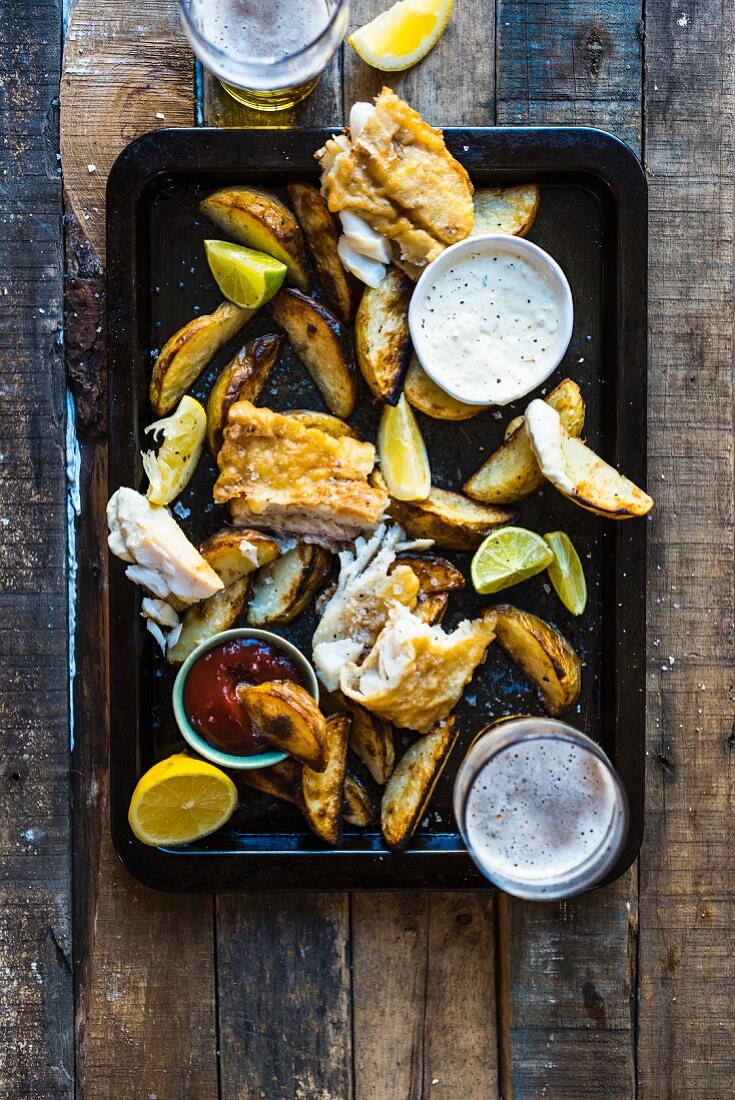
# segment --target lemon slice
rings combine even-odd
[[[454,0],[400,0],[389,9],[351,34],[347,40],[362,59],[373,67],[383,71],[398,71],[407,69],[425,57],[439,40],[449,20]]]
[[[548,567],[549,577],[554,588],[565,607],[574,615],[581,615],[585,609],[587,601],[587,586],[581,561],[575,548],[568,535],[563,530],[544,535],[544,539],[554,554],[555,559]]]
[[[407,501],[427,499],[431,489],[431,471],[424,441],[413,413],[402,393],[396,406],[385,406],[382,414],[378,432],[378,448],[381,470],[390,493],[395,499]]]
[[[146,845],[178,845],[188,843],[212,833],[226,822],[234,811],[238,801],[237,790],[231,779],[221,770],[209,763],[183,754],[178,754],[158,763],[143,775],[136,786],[130,803],[128,819],[135,836]]]
[[[202,405],[192,397],[184,395],[173,415],[155,422],[144,429],[156,440],[162,435],[163,440],[157,454],[153,450],[142,453],[143,467],[150,482],[146,496],[152,504],[166,505],[175,499],[183,490],[191,479],[201,454],[206,432],[206,412]]]
[[[554,553],[541,536],[526,529],[509,526],[493,531],[476,551],[471,564],[471,574],[474,587],[479,594],[490,594],[518,583],[548,568],[554,560]]]
[[[287,269],[285,264],[264,253],[234,243],[216,240],[205,240],[205,249],[211,272],[223,295],[241,308],[256,309],[270,300],[282,285]]]

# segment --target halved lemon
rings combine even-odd
[[[581,615],[585,609],[587,601],[587,586],[581,560],[569,536],[563,530],[545,534],[544,539],[553,552],[555,560],[548,566],[549,577],[554,588],[565,607],[574,615]]]
[[[245,309],[255,309],[263,305],[273,297],[283,283],[287,269],[284,263],[266,254],[241,245],[219,240],[205,240],[205,249],[211,272],[223,295],[238,306]]]
[[[382,71],[398,71],[407,69],[425,57],[439,40],[449,20],[454,0],[400,0],[389,9],[351,34],[348,39],[349,43],[366,63]]]
[[[431,472],[426,447],[418,425],[403,393],[395,406],[386,405],[383,410],[378,432],[378,449],[381,471],[390,492],[395,499],[407,501],[427,499],[431,489]]]
[[[226,823],[237,805],[237,790],[232,780],[220,769],[202,760],[179,753],[157,764],[143,775],[136,786],[130,803],[128,819],[135,836],[145,844],[153,846],[186,844],[208,835]]]
[[[200,457],[206,433],[206,412],[202,405],[189,395],[185,395],[172,415],[154,422],[145,429],[146,433],[151,433],[156,440],[162,436],[163,440],[157,453],[150,451],[142,453],[143,467],[150,482],[146,496],[151,503],[161,505],[169,504],[181,493],[191,479]]]
[[[483,595],[493,593],[521,582],[548,568],[554,560],[554,553],[540,535],[526,529],[510,526],[499,529],[489,534],[476,552],[471,563],[471,576],[476,591]]]

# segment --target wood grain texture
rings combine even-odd
[[[350,1021],[349,920],[347,894],[269,894],[247,896],[219,895],[217,903],[218,986],[222,1100],[348,1100],[352,1093],[352,1054]]]
[[[32,6],[14,5],[5,11],[0,46],[0,227],[0,382],[3,398],[0,416],[0,752],[1,759],[0,812],[0,1096],[62,1099],[73,1096],[73,1061],[71,942],[71,857],[67,669],[65,419],[61,341],[62,313],[61,181],[55,154],[58,140],[57,93],[60,68],[60,6],[57,0],[41,0]]]
[[[207,125],[238,127],[257,127],[267,125],[276,125],[280,127],[342,126],[342,52],[339,51],[327,67],[317,87],[311,95],[296,107],[273,114],[265,114],[246,107],[238,102],[224,90],[218,80],[205,70],[202,75],[203,101],[203,116]]]
[[[357,893],[352,896],[353,1024],[355,1071],[355,1100],[445,1100],[491,1100],[498,1095],[498,1081],[495,1003],[493,895],[481,892],[429,893]]]
[[[640,146],[641,120],[642,6],[639,0],[587,0],[549,5],[543,0],[523,0],[519,3],[497,0],[497,77],[498,123],[506,125],[543,125],[558,124],[596,126],[609,130],[636,148]]]
[[[634,1013],[637,912],[637,878],[635,869],[609,888],[572,901],[542,906],[510,899],[506,900],[508,956],[500,961],[506,969],[507,1003],[500,1008],[508,1030],[508,1059],[503,1058],[503,1075],[517,1100],[548,1096],[564,1100],[611,1098],[618,1100],[635,1096]],[[580,3],[547,6],[538,0],[525,0],[519,6],[499,0],[497,21],[497,122],[506,125],[594,125],[615,133],[640,150],[642,57],[639,3]]]
[[[103,264],[105,248],[105,188],[109,170],[121,149],[140,134],[163,127],[193,125],[193,60],[179,25],[176,0],[159,0],[143,5],[127,3],[123,0],[76,0],[68,24],[61,89],[61,151],[65,187],[69,205]]]
[[[733,555],[733,351],[734,123],[735,12],[732,6],[708,2],[693,7],[647,6],[645,158],[651,185],[650,341],[651,449],[649,481],[659,502],[651,522],[651,607],[656,609],[649,636],[649,736],[647,764],[647,830],[641,858],[641,919],[638,1065],[640,1095],[648,1100],[735,1096],[735,957],[733,950],[735,859],[731,822],[735,807],[733,669],[734,566]]]
[[[423,61],[404,73],[381,73],[368,66],[349,45],[344,46],[344,99],[347,112],[354,101],[372,99],[384,85],[390,86],[435,125],[490,125],[494,122],[495,96],[495,5],[484,0],[462,0],[455,4],[448,27],[437,45]],[[387,8],[385,0],[361,0],[351,4],[350,30],[354,30]]]

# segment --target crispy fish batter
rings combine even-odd
[[[329,140],[316,155],[322,167],[322,191],[332,212],[352,211],[362,217],[376,231],[394,242],[397,263],[412,275],[439,255],[444,248],[467,237],[473,226],[472,184],[466,171],[448,152],[441,131],[428,125],[420,115],[388,88],[383,88],[375,103],[375,109],[358,135],[351,141],[343,135]]]
[[[387,502],[386,493],[369,485],[367,479],[375,464],[374,445],[347,436],[337,437],[307,426],[297,419],[241,400],[230,408],[222,446],[218,456],[220,474],[214,487],[214,499],[219,503],[230,502],[233,518],[239,524],[301,534],[329,542],[349,540],[364,530],[372,530],[379,521]]]
[[[363,665],[349,664],[342,669],[340,684],[343,693],[383,719],[422,734],[428,733],[435,723],[447,717],[458,700],[495,636],[495,611],[473,621],[465,620],[449,635],[441,627],[425,624],[403,606],[393,606],[388,621]]]

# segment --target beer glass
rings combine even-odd
[[[263,111],[275,112],[291,107],[308,96],[317,84],[323,70],[340,45],[346,33],[349,14],[348,0],[180,0],[180,12],[183,29],[197,57],[219,80],[228,93],[244,105]]]
[[[462,838],[473,861],[487,878],[503,891],[525,899],[549,900],[578,894],[599,882],[610,871],[622,850],[628,827],[627,801],[622,783],[604,751],[591,738],[560,721],[543,718],[522,717],[502,720],[478,734],[459,770],[454,789],[454,810]]]

